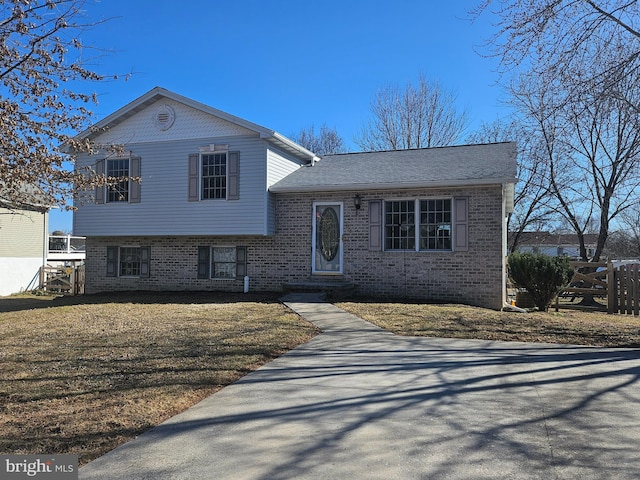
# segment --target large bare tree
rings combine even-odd
[[[568,101],[566,96],[558,95],[559,90],[547,87],[544,78],[534,74],[527,74],[513,89],[513,100],[529,118],[529,135],[539,138],[542,144],[541,152],[546,163],[549,187],[553,195],[556,209],[577,234],[580,244],[580,255],[585,260],[598,261],[604,249],[611,224],[618,216],[637,202],[640,185],[640,112],[631,106],[631,102],[640,105],[640,93],[636,86],[640,79],[637,74],[618,82],[617,87],[624,94],[624,98],[603,95],[598,88],[587,88],[581,92],[572,91]],[[592,258],[588,258],[584,237],[594,226],[598,234],[597,246]]]
[[[451,145],[460,139],[468,124],[468,115],[464,109],[459,109],[456,104],[457,96],[451,91],[446,89],[438,82],[430,81],[422,74],[416,85],[408,83],[403,90],[394,85],[388,85],[377,93],[371,104],[371,119],[361,130],[360,134],[354,139],[355,143],[364,150],[378,151],[433,147]]]
[[[530,135],[520,122],[516,120],[497,120],[491,123],[482,123],[478,130],[467,136],[467,141],[471,143],[486,143],[510,141],[516,141],[518,156],[518,181],[515,186],[514,199],[514,210],[508,217],[507,225],[509,234],[508,247],[510,252],[514,252],[525,230],[547,228],[555,222],[555,212],[551,205],[551,192],[547,180],[548,168],[546,163],[540,154],[541,145],[537,137]]]
[[[85,18],[84,0],[4,0],[0,5],[0,200],[6,205],[51,203],[66,206],[74,190],[86,188],[98,181],[106,181],[73,170],[70,156],[60,150],[63,144],[77,151],[91,149],[88,143],[73,141],[73,135],[87,127],[91,116],[90,107],[97,97],[89,89],[92,83],[105,78],[86,66],[91,57],[91,50],[83,46],[80,35],[85,29],[95,27],[96,23]]]
[[[489,41],[491,52],[500,59],[500,68],[503,73],[524,68],[544,76],[550,86],[558,81],[564,90],[581,90],[595,87],[601,92],[609,94],[631,103],[634,108],[640,108],[632,99],[625,97],[625,92],[618,89],[617,82],[637,71],[640,66],[640,6],[636,0],[531,0],[526,2],[514,0],[480,0],[480,5],[471,13],[477,16],[489,10],[498,18],[496,34]],[[565,75],[576,69],[580,71],[580,75]],[[591,65],[591,69],[585,70],[582,65]]]
[[[346,151],[343,140],[335,128],[331,128],[323,124],[317,133],[314,124],[304,128],[295,134],[291,135],[291,139],[305,148],[318,155],[338,153],[343,153]]]
[[[597,261],[602,254],[612,223],[637,200],[636,192],[639,186],[640,140],[640,92],[637,86],[640,79],[640,9],[637,0],[532,0],[528,2],[513,0],[483,0],[475,14],[490,10],[498,17],[498,30],[490,42],[493,52],[500,60],[500,70],[506,77],[514,103],[528,123],[528,136],[538,139],[548,171],[548,183],[553,196],[556,209],[577,235],[581,245],[580,256],[588,260],[583,236],[593,228],[598,234],[597,248],[591,260]]]

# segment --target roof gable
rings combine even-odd
[[[503,143],[404,150],[327,155],[313,165],[299,169],[271,187],[271,191],[280,192],[350,190],[427,187],[515,183],[517,168],[515,143],[507,142]]]
[[[170,91],[160,87],[156,87],[98,122],[90,128],[79,134],[76,138],[81,140],[87,138],[103,144],[122,144],[145,141],[168,140],[251,134],[256,135],[283,150],[307,162],[316,161],[317,157],[311,152],[275,131],[266,128]],[[170,120],[173,115],[173,121],[166,123],[160,120],[159,115]],[[177,121],[183,113],[187,122]],[[158,131],[166,133],[161,136]],[[193,130],[196,123],[198,128]],[[168,123],[172,124],[167,128]]]
[[[215,137],[223,137],[249,135],[257,136],[258,133],[245,127],[186,105],[169,98],[161,98],[132,114],[121,118],[97,132],[93,139],[97,143],[103,145],[137,143]]]

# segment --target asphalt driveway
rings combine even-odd
[[[286,297],[286,304],[322,328],[322,334],[150,431],[80,469],[79,479],[189,479],[533,479],[637,479],[640,475],[640,352],[636,350],[394,336],[327,303],[302,295]]]

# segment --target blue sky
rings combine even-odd
[[[296,0],[190,0],[104,0],[85,4],[87,16],[94,20],[110,19],[82,35],[83,43],[104,50],[100,53],[87,49],[86,56],[100,73],[132,74],[127,81],[121,79],[91,86],[99,97],[95,120],[99,120],[157,85],[287,135],[313,124],[318,127],[324,124],[336,129],[351,150],[358,150],[352,139],[368,119],[370,102],[378,90],[389,84],[403,85],[416,81],[421,73],[457,93],[460,106],[469,110],[472,130],[484,121],[490,122],[505,114],[506,108],[501,102],[502,92],[496,84],[495,61],[477,54],[493,32],[489,14],[472,23],[466,14],[479,0],[457,0],[450,2],[427,0],[397,0],[393,2],[376,0]],[[49,230],[71,231],[71,214],[53,211]]]

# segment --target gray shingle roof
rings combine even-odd
[[[427,187],[512,183],[516,182],[516,145],[512,142],[405,150],[327,155],[313,165],[302,167],[273,185],[270,190],[274,192],[288,192],[319,191]]]

